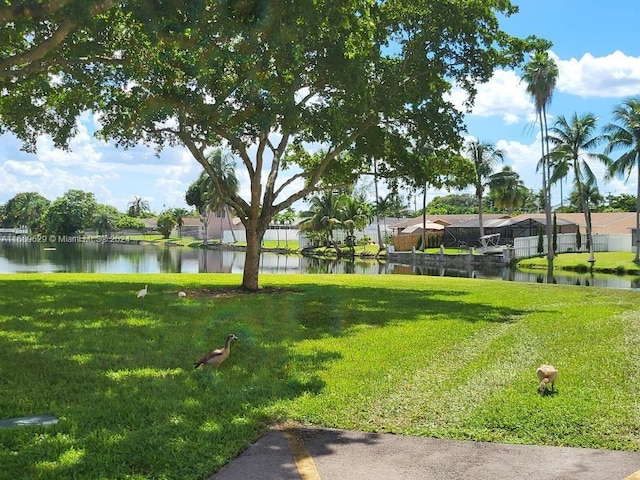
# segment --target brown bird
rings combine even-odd
[[[197,360],[195,364],[194,368],[198,368],[200,365],[207,366],[207,365],[212,366],[216,371],[222,363],[229,357],[230,351],[230,347],[233,340],[237,340],[238,339],[237,335],[232,334],[227,335],[225,344],[224,348],[214,350],[208,353]]]
[[[551,391],[554,392],[554,384],[558,374],[558,370],[552,365],[543,364],[538,368],[536,372],[539,383],[540,381],[539,392],[544,393],[547,388],[549,383],[551,384]]]

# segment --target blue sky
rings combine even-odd
[[[503,26],[509,33],[521,36],[534,34],[552,41],[551,54],[558,63],[559,78],[549,110],[551,124],[558,115],[570,116],[590,112],[599,117],[599,126],[609,123],[611,110],[627,97],[640,94],[640,43],[637,39],[637,20],[640,16],[640,4],[632,0],[516,0],[520,13],[504,21]],[[96,120],[88,114],[81,118],[79,135],[71,142],[71,152],[57,151],[47,137],[40,138],[37,155],[20,151],[20,143],[10,135],[0,136],[0,203],[4,203],[19,192],[37,191],[52,201],[72,187],[94,192],[99,202],[113,205],[123,211],[135,195],[145,198],[155,212],[172,207],[185,207],[184,196],[187,186],[199,175],[200,167],[186,150],[179,148],[165,149],[158,159],[152,150],[142,147],[129,150],[117,149],[111,144],[98,141],[91,136],[97,125]],[[481,87],[473,111],[467,116],[468,134],[485,142],[495,144],[505,152],[505,163],[513,166],[529,188],[540,189],[541,180],[534,168],[540,156],[538,131],[534,123],[533,106],[517,71],[496,71],[491,81]],[[619,179],[599,185],[602,195],[625,193],[636,194],[635,172],[627,183]],[[463,102],[461,92],[454,92],[452,99]],[[592,165],[602,179],[604,173],[600,165]],[[247,186],[241,175],[242,192],[247,193]],[[560,203],[557,189],[553,199],[554,204]],[[440,192],[429,192],[430,200]]]

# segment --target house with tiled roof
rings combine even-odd
[[[514,238],[537,236],[540,227],[546,226],[546,217],[542,212],[532,214],[523,214],[512,217],[499,214],[483,214],[483,227],[485,235],[492,234],[500,234],[500,244],[512,244]],[[438,223],[445,226],[442,242],[446,247],[471,246],[478,246],[479,232],[479,221],[477,213],[466,215],[456,215],[426,216],[429,222]],[[604,212],[591,214],[591,221],[593,234],[630,235],[636,224],[636,212]],[[566,233],[586,232],[586,223],[583,213],[557,213],[556,218],[557,233],[561,234]],[[390,225],[396,235],[401,235],[405,232],[415,233],[415,226],[422,225],[422,217],[416,217],[399,223]]]

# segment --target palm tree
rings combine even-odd
[[[187,210],[183,208],[176,208],[171,211],[175,221],[175,225],[177,226],[178,230],[178,234],[179,238],[182,238],[182,228],[184,224],[184,217],[189,215],[188,214]]]
[[[277,247],[280,247],[280,226],[289,225],[295,220],[295,214],[292,208],[288,207],[287,209],[281,212],[274,214],[272,218],[272,223],[277,226],[276,230],[277,236]],[[288,235],[285,230],[285,247],[288,247]]]
[[[492,174],[489,179],[490,194],[494,199],[496,206],[501,209],[506,209],[508,213],[512,213],[513,210],[523,204],[528,193],[528,191],[520,177],[509,165],[503,167],[502,171]]]
[[[327,246],[333,245],[333,231],[335,227],[341,223],[339,219],[339,207],[342,196],[331,191],[325,191],[322,195],[311,197],[310,201],[311,207],[308,211],[300,213],[303,219],[300,223],[301,230],[323,232],[325,241]]]
[[[524,187],[521,192],[522,197],[520,202],[519,208],[521,212],[526,213],[539,212],[538,197],[536,193],[533,189],[529,189]]]
[[[487,186],[494,167],[497,163],[501,163],[504,159],[503,152],[491,144],[482,143],[478,140],[469,140],[465,146],[466,153],[469,159],[473,162],[475,171],[475,178],[473,183],[475,187],[475,194],[478,206],[479,231],[480,237],[484,236],[483,215],[483,196],[485,187]]]
[[[582,194],[586,200],[590,212],[599,211],[601,206],[604,202],[604,198],[600,192],[598,186],[595,184],[591,185],[583,185]],[[578,212],[582,211],[582,200],[578,191],[574,188],[570,193],[568,197],[570,207],[574,209],[573,211]]]
[[[355,198],[348,196],[344,196],[338,207],[339,218],[341,223],[348,233],[347,240],[347,244],[353,256],[355,253],[355,229],[363,230],[371,218],[371,210],[368,206],[367,202],[362,198]]]
[[[561,115],[549,132],[548,139],[554,146],[548,157],[558,164],[565,162],[570,166],[574,176],[573,183],[580,200],[585,219],[590,256],[588,262],[595,262],[593,247],[592,229],[590,219],[590,211],[585,188],[597,185],[597,179],[588,162],[594,159],[608,163],[608,158],[603,154],[590,151],[598,147],[606,138],[601,135],[595,135],[597,119],[594,115],[589,113],[579,116],[575,112],[570,121]],[[551,177],[550,184],[558,179]]]
[[[568,176],[571,170],[571,165],[569,160],[563,157],[557,158],[550,154],[547,158],[548,162],[549,182],[549,188],[556,183],[560,183],[560,211],[564,212],[564,206],[563,183]],[[539,164],[539,168],[542,168],[542,159]]]
[[[549,171],[546,164],[550,147],[545,141],[547,137],[547,107],[551,101],[558,75],[558,69],[556,64],[549,56],[547,52],[536,52],[524,68],[523,80],[527,83],[527,91],[533,99],[536,112],[539,121],[541,137],[542,181],[542,188],[544,193],[545,215],[546,221],[545,232],[547,236],[547,246],[548,272],[552,273],[554,253],[552,245],[551,226],[551,209],[550,188],[548,180]]]
[[[115,230],[117,221],[119,214],[116,208],[108,205],[99,205],[93,220],[93,225],[99,235],[110,235]]]
[[[206,232],[208,220],[208,211],[220,211],[228,220],[228,224],[235,244],[236,239],[231,220],[231,210],[227,202],[227,196],[222,192],[225,191],[236,193],[239,188],[239,181],[235,172],[235,162],[231,156],[223,153],[221,149],[215,149],[207,158],[222,185],[214,182],[206,171],[202,171],[198,178],[189,188],[186,195],[186,200],[188,205],[195,206],[205,226]]]
[[[127,212],[129,216],[134,217],[140,217],[144,213],[149,212],[150,210],[149,202],[141,197],[134,196],[133,200],[128,203],[128,208]]]
[[[615,150],[624,149],[623,153],[609,165],[609,177],[617,175],[626,175],[627,181],[634,167],[637,169],[636,218],[636,232],[640,235],[640,95],[625,100],[613,110],[612,115],[615,123],[609,123],[604,127],[604,131],[607,135],[608,144],[605,149],[605,153],[609,154]],[[640,262],[640,237],[636,243],[635,262]]]

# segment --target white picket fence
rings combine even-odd
[[[617,251],[633,251],[632,239],[631,234],[593,234],[594,252]],[[525,258],[539,255],[538,250],[538,236],[532,237],[522,237],[514,239],[515,258]],[[576,249],[576,235],[572,233],[570,234],[557,234],[557,253],[586,251],[586,234],[581,234],[581,250]],[[544,254],[547,253],[547,246],[546,235],[543,239]]]
[[[293,241],[298,241],[300,230],[296,228],[291,228],[289,229],[283,228],[281,229],[268,229],[265,233],[263,240],[266,241],[278,241],[282,242]],[[246,233],[244,229],[242,230],[234,230],[235,240],[237,242],[246,242]],[[234,237],[230,230],[224,230],[223,233],[222,243],[234,243]]]
[[[299,248],[305,248],[312,245],[312,240],[297,228],[284,228],[280,229],[268,229],[265,233],[263,241],[278,241],[285,243],[288,241],[294,241],[299,242]],[[333,231],[334,241],[344,243],[346,239],[347,231],[337,229]],[[246,234],[245,230],[235,230],[235,242],[246,242]],[[223,230],[223,236],[222,243],[233,243],[234,239],[230,230]],[[357,240],[364,238],[370,232],[356,231],[353,233]]]

